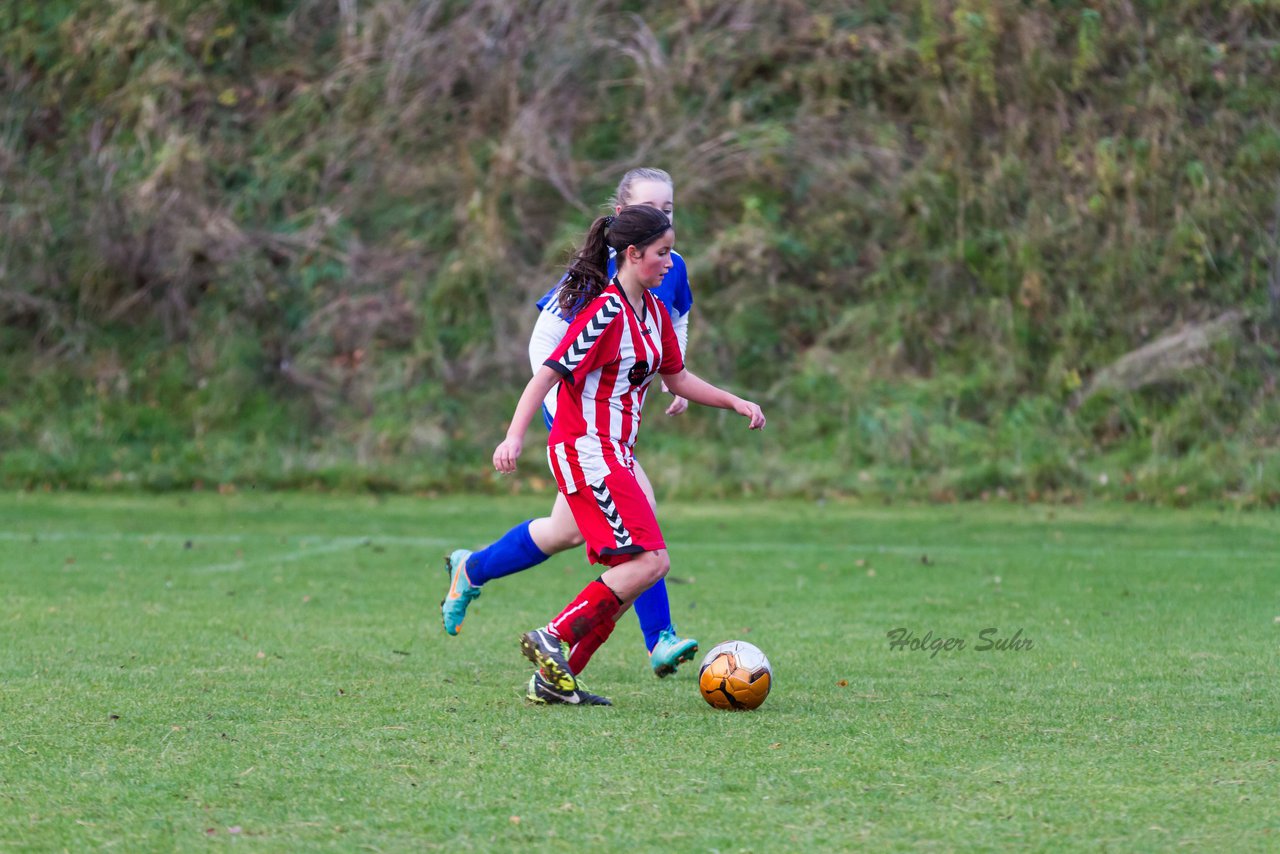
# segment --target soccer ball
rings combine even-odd
[[[771,665],[763,652],[752,644],[742,641],[725,641],[711,649],[700,664],[698,682],[702,697],[715,708],[729,710],[750,710],[759,707],[768,695],[772,684]]]

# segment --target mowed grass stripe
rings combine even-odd
[[[710,542],[688,541],[675,544],[682,550],[731,551],[768,551],[913,555],[927,557],[931,554],[987,556],[1005,554],[1008,548],[997,546],[971,546],[930,542],[903,543],[790,541],[749,539],[730,542]],[[312,532],[292,535],[297,547],[306,548],[314,543],[330,552],[374,544],[427,548],[462,547],[463,538],[369,535],[334,537]],[[181,543],[192,539],[189,535],[159,533],[141,534],[108,534],[67,531],[43,531],[35,534],[15,531],[0,531],[0,540],[22,543],[59,542],[135,542],[145,544],[155,542]],[[1275,562],[1280,568],[1280,549],[1233,548],[1229,549],[1141,547],[1128,546],[1126,552],[1144,557],[1177,559],[1190,558],[1225,559],[1256,558]],[[1111,549],[1065,545],[1046,542],[1038,546],[1045,553],[1083,557],[1097,557],[1112,553]],[[201,542],[250,543],[257,540],[278,539],[277,535],[266,533],[231,535],[198,535]],[[471,543],[470,547],[479,548],[485,544]]]

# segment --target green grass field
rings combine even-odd
[[[451,546],[479,546],[550,499],[426,499],[269,495],[128,497],[14,494],[0,500],[0,850],[188,850],[233,843],[259,850],[546,850],[729,851],[917,849],[1274,850],[1280,843],[1279,518],[1200,511],[1162,512],[1127,506],[1065,508],[974,505],[915,507],[770,502],[667,504],[662,515],[673,558],[671,593],[678,626],[704,644],[740,637],[761,646],[775,665],[775,690],[757,713],[715,712],[699,698],[690,667],[662,682],[649,673],[634,616],[628,615],[587,672],[590,687],[614,698],[613,709],[527,708],[517,634],[551,617],[592,575],[578,551],[486,588],[457,639],[442,634],[437,605],[445,586],[440,557]],[[965,640],[964,649],[891,650],[889,631]],[[983,630],[1032,643],[1030,648],[980,651]]]

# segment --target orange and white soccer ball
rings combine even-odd
[[[769,694],[773,680],[771,666],[765,654],[752,644],[742,641],[726,641],[712,648],[704,658],[700,666],[698,679],[700,692],[706,701],[715,708],[729,710],[750,710],[759,707]]]

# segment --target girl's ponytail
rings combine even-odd
[[[619,266],[624,262],[623,253],[633,246],[642,252],[672,227],[669,219],[662,211],[643,205],[633,205],[622,208],[617,215],[600,217],[592,224],[582,249],[570,264],[560,287],[558,299],[562,315],[570,319],[604,291],[608,284],[608,264],[610,247],[617,253]]]
[[[611,215],[597,218],[589,230],[582,249],[570,264],[560,287],[558,299],[562,315],[571,317],[597,297],[608,284],[608,271],[609,248],[607,237],[608,231],[615,218]]]

